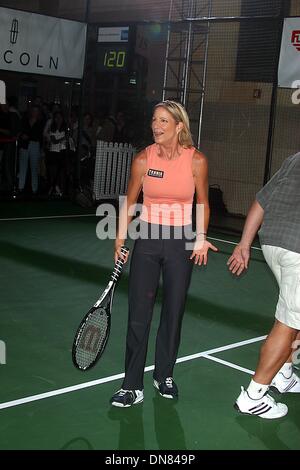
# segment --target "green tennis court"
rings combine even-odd
[[[154,338],[159,319],[161,294],[157,300],[148,352],[144,403],[128,409],[112,409],[109,404],[110,395],[120,386],[123,371],[127,312],[128,265],[126,266],[115,295],[110,339],[104,356],[91,371],[83,373],[74,368],[71,358],[71,348],[75,331],[83,315],[105,286],[112,268],[113,240],[100,241],[96,236],[97,219],[92,209],[86,210],[64,203],[44,203],[25,204],[1,203],[0,240],[1,268],[0,272],[1,322],[0,339],[6,344],[6,364],[1,364],[0,411],[0,449],[179,449],[255,449],[260,450],[300,449],[300,404],[298,395],[286,394],[280,399],[290,407],[287,416],[274,422],[238,414],[232,407],[242,385],[246,386],[254,369],[262,340],[272,325],[277,295],[276,284],[259,250],[252,250],[252,260],[249,272],[240,279],[233,278],[227,270],[226,262],[237,238],[210,232],[220,253],[211,253],[208,266],[194,270],[185,313],[179,359],[174,374],[181,395],[177,403],[159,396],[153,387],[151,369],[154,357]]]

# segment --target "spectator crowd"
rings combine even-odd
[[[97,140],[120,143],[136,143],[136,127],[123,111],[118,111],[114,116],[104,112],[98,117],[94,117],[90,112],[86,112],[80,122],[78,106],[67,110],[63,109],[59,104],[54,103],[50,104],[43,102],[42,98],[37,97],[29,103],[28,108],[25,113],[20,113],[16,97],[9,97],[6,105],[0,105],[0,192],[8,194],[15,193],[21,198],[25,196],[45,196],[49,198],[55,198],[68,197],[76,181],[78,166],[80,166],[87,184],[92,184],[96,146]]]

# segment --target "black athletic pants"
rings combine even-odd
[[[131,258],[129,281],[129,315],[126,347],[125,370],[125,377],[122,388],[129,390],[143,389],[143,379],[150,328],[155,300],[161,272],[163,283],[163,301],[159,328],[157,333],[156,344],[154,379],[160,382],[168,377],[172,377],[179,347],[182,319],[185,307],[186,296],[190,281],[193,265],[193,261],[189,259],[192,252],[191,247],[186,248],[186,242],[192,242],[184,236],[179,239],[175,239],[174,230],[171,226],[171,235],[169,239],[164,239],[160,229],[159,239],[138,239],[135,244]],[[146,225],[150,229],[150,224]]]

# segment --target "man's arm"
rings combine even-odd
[[[242,237],[240,243],[237,245],[227,263],[230,271],[238,276],[246,269],[248,268],[248,266],[250,255],[250,248],[253,241],[258,230],[262,223],[264,215],[264,210],[259,203],[255,200],[250,209],[247,217],[243,231]]]

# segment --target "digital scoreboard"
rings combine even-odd
[[[102,71],[121,72],[126,72],[128,69],[128,46],[124,45],[106,45],[102,44],[98,46],[98,70],[104,72]]]
[[[114,72],[119,73],[128,71],[130,47],[129,40],[129,26],[117,26],[112,27],[98,27],[97,62],[97,69],[101,72]]]

